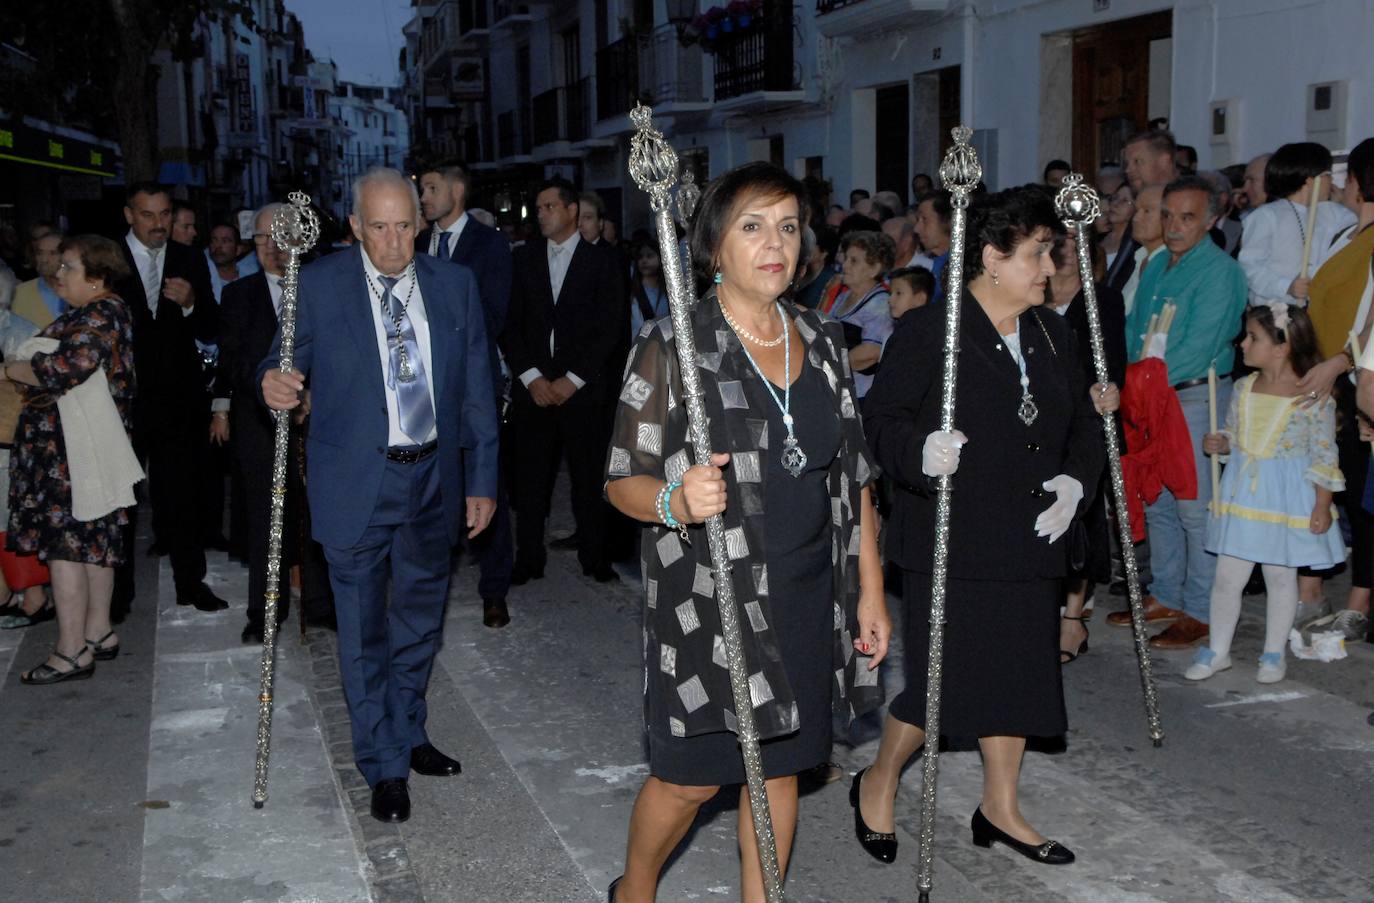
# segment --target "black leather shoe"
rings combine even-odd
[[[867,768],[855,775],[851,787],[849,798],[854,811],[854,821],[856,838],[865,851],[879,861],[890,864],[895,861],[898,845],[895,833],[885,833],[872,831],[863,819],[860,803],[860,794],[861,780]]]
[[[576,551],[579,544],[579,535],[575,532],[566,536],[552,540],[549,544],[549,549],[557,551]]]
[[[544,578],[544,568],[542,564],[537,567],[524,562],[517,561],[513,568],[510,583],[517,586],[523,585],[532,580]]]
[[[1014,838],[991,823],[983,814],[980,807],[974,813],[971,823],[973,844],[988,849],[994,841],[999,842],[1029,859],[1046,864],[1055,865],[1069,864],[1075,861],[1075,856],[1072,851],[1055,841],[1050,840],[1038,845],[1023,842]]]
[[[228,603],[214,594],[205,584],[201,583],[195,590],[185,595],[178,593],[177,600],[177,605],[190,605],[203,612],[215,612],[224,610],[228,608]]]
[[[256,643],[261,645],[264,641],[264,626],[260,624],[247,623],[241,633],[241,642],[245,644]]]
[[[461,773],[461,765],[459,761],[448,756],[439,751],[430,743],[412,748],[410,763],[411,769],[419,774],[427,776],[453,776]]]
[[[615,903],[616,893],[618,886],[623,879],[623,875],[613,880],[609,886],[607,894],[608,903]]]
[[[617,572],[607,564],[595,567],[584,567],[583,572],[584,576],[589,576],[599,583],[608,583],[619,582],[620,578]]]
[[[146,549],[146,557],[161,557],[168,554],[168,550],[166,546],[159,542],[154,542]]]
[[[401,823],[410,819],[411,807],[407,780],[403,778],[380,780],[372,790],[371,815],[379,821],[391,823]]]
[[[483,607],[483,625],[490,628],[502,628],[510,623],[510,617],[505,599],[484,600]]]

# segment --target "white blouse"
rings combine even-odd
[[[1307,303],[1289,296],[1288,290],[1293,280],[1299,276],[1308,212],[1307,207],[1281,198],[1263,205],[1244,220],[1241,247],[1238,259],[1247,277],[1250,306],[1278,302],[1302,305]],[[1354,214],[1344,206],[1328,201],[1318,204],[1315,231],[1312,239],[1308,272],[1309,278],[1336,251],[1331,246],[1338,233],[1356,221]]]

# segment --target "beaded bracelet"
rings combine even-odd
[[[684,542],[689,541],[686,525],[676,519],[671,510],[671,497],[673,492],[682,486],[681,481],[673,481],[666,484],[659,492],[656,503],[656,509],[662,523],[670,529],[677,529]]]

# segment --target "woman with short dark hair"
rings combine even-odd
[[[2,377],[27,387],[11,462],[7,548],[21,554],[35,554],[50,567],[60,633],[52,657],[20,676],[23,684],[40,685],[91,677],[96,660],[115,659],[121,647],[109,620],[115,568],[125,561],[123,531],[128,522],[131,478],[122,484],[113,461],[133,459],[129,445],[130,409],[134,394],[132,319],[127,306],[110,287],[129,274],[118,245],[104,237],[86,235],[63,239],[57,291],[70,307],[37,336],[56,345],[55,351],[35,353],[27,360],[4,363]],[[108,386],[108,395],[81,401],[86,426],[79,447],[73,423],[64,423],[58,405],[59,398],[85,389],[93,378]],[[89,476],[75,492],[71,466],[73,449],[93,445],[104,459],[93,494]],[[86,405],[114,407],[108,418],[117,423],[108,435],[101,431],[98,409]],[[128,504],[117,504],[127,494]]]
[[[843,267],[840,279],[819,306],[820,311],[843,325],[860,400],[866,395],[878,366],[886,342],[892,331],[893,321],[889,305],[889,287],[884,277],[895,261],[895,245],[890,236],[878,231],[856,231],[845,235],[840,243]]]
[[[1027,737],[1063,735],[1066,725],[1058,651],[1060,590],[1067,568],[1066,536],[1105,460],[1100,420],[1091,403],[1073,332],[1060,316],[1039,310],[1055,266],[1050,256],[1059,222],[1052,200],[1038,185],[978,198],[969,210],[964,255],[966,287],[961,306],[957,431],[941,431],[944,311],[929,304],[902,317],[865,405],[864,424],[878,461],[897,486],[886,544],[887,556],[904,572],[906,685],[891,704],[875,763],[855,777],[851,790],[857,840],[874,858],[891,863],[897,854],[893,808],[901,769],[924,743],[937,477],[953,476],[954,492],[948,541],[941,727],[952,748],[980,747],[984,765],[983,800],[973,816],[973,840],[982,847],[998,841],[1038,862],[1059,864],[1075,858],[1067,848],[1042,836],[1019,811],[1017,785]]]
[[[648,525],[642,539],[645,604],[645,699],[650,769],[631,816],[624,877],[611,886],[612,901],[652,901],[663,864],[690,827],[699,807],[724,786],[745,782],[706,537],[700,525],[711,515],[723,516],[746,656],[780,866],[785,871],[795,830],[798,774],[825,762],[830,751],[832,714],[857,715],[882,703],[875,669],[885,655],[890,631],[869,485],[876,476],[858,418],[853,380],[840,326],[784,300],[797,276],[807,202],[800,182],[775,165],[753,162],[714,180],[701,197],[690,242],[696,267],[712,288],[690,314],[714,453],[711,466],[690,466],[692,455],[672,321],[660,319],[639,336],[627,369],[607,465],[607,497],[624,514]],[[741,791],[738,829],[744,901],[765,899],[748,793]]]

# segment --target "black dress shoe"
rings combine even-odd
[[[620,578],[617,572],[608,565],[602,565],[594,567],[583,567],[583,572],[584,576],[589,576],[599,583],[606,583],[619,582]]]
[[[856,838],[865,851],[881,862],[890,864],[895,861],[898,845],[895,833],[885,833],[872,831],[863,819],[860,803],[860,794],[861,780],[867,768],[854,776],[849,797],[854,811],[854,822]]]
[[[1070,864],[1075,861],[1075,855],[1066,847],[1052,840],[1036,845],[1017,840],[991,823],[983,814],[980,807],[974,813],[971,823],[973,844],[988,849],[994,841],[1001,843],[1031,860],[1052,865]]]
[[[248,623],[243,629],[241,633],[241,642],[245,644],[256,643],[261,645],[264,641],[264,626],[261,624]]]
[[[228,608],[228,603],[214,594],[205,584],[201,583],[194,590],[187,594],[178,593],[177,600],[177,605],[190,605],[203,612],[217,612]]]
[[[503,598],[501,599],[484,600],[483,609],[483,625],[491,628],[500,628],[510,624],[510,618],[506,602]]]
[[[166,546],[160,542],[155,541],[147,548],[146,553],[147,557],[161,557],[168,554],[168,550]]]
[[[513,568],[510,583],[517,586],[523,585],[534,579],[542,579],[544,575],[544,565],[534,566],[524,562],[517,561]]]
[[[459,761],[448,756],[439,751],[430,743],[412,748],[410,763],[411,769],[417,773],[428,776],[453,776],[461,773],[461,765]]]
[[[549,544],[549,549],[557,551],[573,551],[577,550],[579,543],[579,535],[575,532],[566,536],[552,540]]]
[[[379,821],[391,823],[401,823],[410,819],[411,807],[407,780],[403,778],[380,780],[372,790],[371,815]]]
[[[304,618],[306,626],[312,628],[321,628],[336,632],[338,628],[336,613],[332,610],[327,612],[315,614],[306,614]]]

